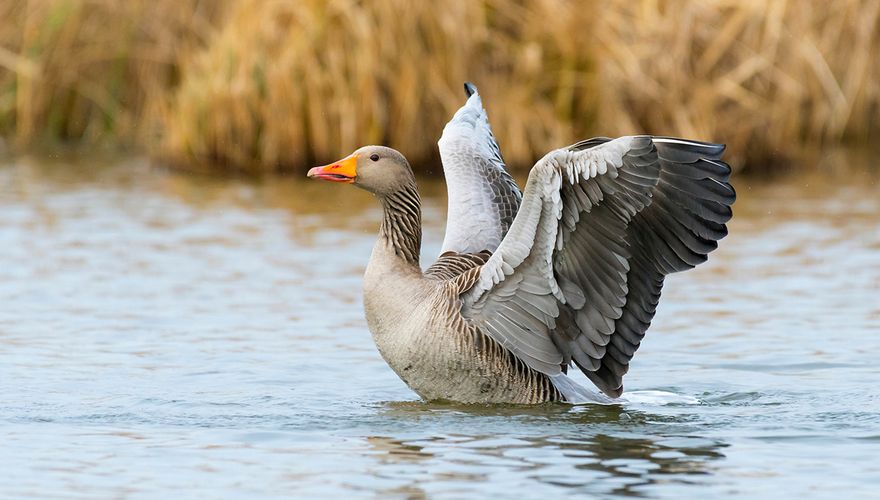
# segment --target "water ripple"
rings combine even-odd
[[[844,491],[851,497],[869,497],[879,488],[880,409],[876,355],[880,348],[880,206],[876,180],[845,182],[788,180],[753,186],[737,184],[740,195],[728,237],[706,266],[669,278],[658,314],[626,378],[629,403],[609,406],[491,406],[420,402],[383,363],[372,343],[361,312],[360,277],[372,245],[379,215],[372,197],[360,191],[286,179],[255,182],[194,177],[154,169],[139,159],[84,166],[22,159],[0,167],[0,434],[0,496],[148,496],[251,497],[256,496],[457,498],[476,495],[539,497],[554,495],[676,497],[779,494],[809,497]],[[445,203],[441,186],[425,180],[425,261],[439,250]]]

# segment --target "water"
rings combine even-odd
[[[468,406],[421,403],[381,360],[370,339],[360,307],[360,279],[380,215],[371,196],[350,187],[288,179],[257,182],[189,176],[156,169],[139,159],[42,162],[24,158],[0,165],[0,497],[249,497],[253,496],[451,498],[472,494],[543,498],[570,493],[674,498],[723,495],[828,497],[846,491],[848,497],[871,497],[880,487],[880,293],[880,184],[877,179],[816,176],[772,182],[741,180],[731,233],[706,266],[668,279],[658,315],[625,381],[633,402],[622,406]],[[424,262],[437,254],[442,235],[445,202],[442,184],[424,181],[426,237]]]

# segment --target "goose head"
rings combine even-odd
[[[391,148],[380,146],[365,146],[355,151],[347,157],[327,165],[310,169],[307,175],[311,178],[335,182],[352,184],[380,196],[387,196],[414,182],[414,178],[410,165],[402,154]]]

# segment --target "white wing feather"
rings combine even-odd
[[[449,195],[448,200],[447,228],[441,252],[473,253],[485,250],[495,251],[509,228],[518,210],[521,199],[521,193],[516,183],[505,169],[498,145],[493,135],[479,95],[474,87],[470,87],[473,93],[446,126],[438,143]]]

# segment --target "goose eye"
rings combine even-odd
[[[374,161],[374,162],[379,160],[379,155],[377,154],[372,154],[370,157],[371,160]]]

